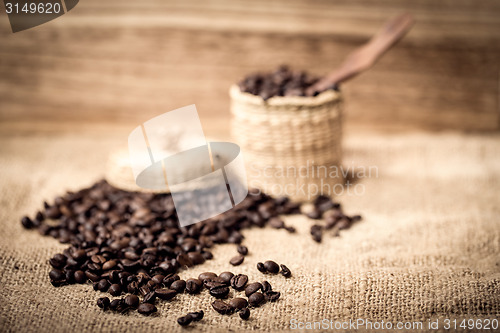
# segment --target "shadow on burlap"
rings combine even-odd
[[[500,206],[497,201],[500,190],[500,136],[463,136],[452,134],[366,136],[346,139],[345,163],[347,167],[376,167],[378,172],[356,180],[363,190],[363,195],[340,195],[339,200],[348,214],[362,213],[364,219],[337,238],[326,234],[322,244],[314,243],[308,233],[312,222],[302,216],[292,216],[285,219],[299,231],[292,235],[282,230],[254,229],[243,231],[250,253],[240,267],[231,267],[227,261],[236,253],[234,244],[214,247],[214,259],[202,265],[180,273],[181,278],[194,277],[204,271],[245,273],[254,281],[268,280],[283,295],[279,301],[253,310],[250,321],[244,322],[237,316],[220,316],[210,307],[212,297],[205,292],[198,296],[180,295],[172,302],[158,301],[159,315],[145,318],[134,311],[125,316],[109,312],[103,313],[95,304],[101,293],[95,292],[90,285],[74,285],[55,288],[50,285],[48,258],[66,248],[55,240],[21,228],[19,221],[24,214],[33,215],[42,203],[69,189],[78,189],[102,178],[107,154],[121,144],[120,137],[104,132],[85,136],[73,134],[43,134],[19,136],[2,136],[0,150],[1,190],[0,231],[0,326],[2,331],[22,332],[113,331],[184,331],[175,320],[190,311],[204,309],[206,317],[186,331],[236,331],[259,330],[274,331],[290,329],[290,320],[317,321],[324,319],[340,322],[359,319],[381,322],[422,321],[425,329],[429,319],[461,318],[497,318],[500,313]],[[254,266],[267,258],[285,264],[294,272],[291,280],[279,276],[263,276]]]

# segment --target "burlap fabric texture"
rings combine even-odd
[[[128,131],[114,133],[108,128],[104,131],[80,131],[63,134],[0,134],[1,205],[0,216],[0,330],[6,332],[128,332],[147,331],[170,332],[278,331],[290,329],[290,320],[309,321],[328,319],[339,322],[358,319],[377,321],[423,321],[450,318],[497,318],[500,314],[500,232],[498,196],[500,192],[500,135],[483,136],[450,134],[428,135],[359,135],[346,137],[344,162],[357,167],[378,166],[378,173],[356,181],[365,187],[362,195],[343,194],[338,199],[349,213],[361,213],[365,219],[335,238],[326,235],[322,244],[314,243],[308,233],[312,222],[303,216],[288,217],[286,222],[298,228],[295,235],[282,230],[254,229],[243,232],[250,254],[239,268],[230,267],[228,261],[236,252],[234,246],[226,245],[214,247],[214,259],[202,265],[180,273],[182,279],[196,276],[203,271],[221,272],[228,270],[248,274],[252,281],[267,279],[283,294],[280,300],[252,311],[252,319],[245,323],[237,315],[221,316],[210,308],[212,297],[205,293],[197,296],[179,295],[174,302],[158,302],[159,314],[153,317],[144,317],[135,312],[125,316],[102,311],[94,304],[100,295],[89,285],[74,285],[57,288],[51,286],[48,279],[49,266],[46,260],[66,247],[53,239],[22,229],[19,220],[25,214],[32,214],[41,207],[43,200],[49,200],[66,190],[89,185],[103,176],[107,154],[122,145]],[[273,259],[290,267],[294,277],[285,280],[282,276],[264,276],[256,270],[255,263],[267,259]],[[191,310],[205,309],[205,319],[184,331],[176,322],[176,318]]]
[[[230,89],[232,118],[231,127],[232,140],[239,145],[244,153],[250,185],[262,189],[267,193],[278,195],[285,192],[291,197],[298,200],[310,200],[309,196],[300,188],[331,188],[343,181],[341,177],[330,177],[329,170],[339,167],[342,159],[342,98],[340,92],[328,90],[314,97],[273,97],[265,102],[261,97],[243,92],[234,84]],[[300,178],[299,174],[308,175]]]

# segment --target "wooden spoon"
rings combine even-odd
[[[313,96],[317,93],[330,88],[335,85],[345,81],[368,69],[374,65],[379,58],[408,32],[414,23],[413,17],[409,13],[404,13],[388,21],[380,31],[367,43],[350,54],[341,66],[336,70],[332,72],[307,89],[306,96]]]

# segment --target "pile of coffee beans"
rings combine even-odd
[[[246,92],[255,95],[260,96],[265,100],[266,100],[274,96],[307,96],[307,88],[316,83],[320,79],[303,71],[292,71],[288,66],[282,65],[273,72],[263,73],[258,73],[250,74],[238,83],[239,86],[242,92]],[[333,86],[328,89],[338,90],[338,86]]]
[[[48,273],[51,283],[55,286],[91,282],[95,291],[106,292],[118,298],[111,300],[107,297],[98,298],[97,304],[101,309],[124,313],[134,309],[145,316],[158,312],[155,304],[158,299],[168,301],[183,293],[195,295],[206,289],[216,300],[212,305],[215,311],[225,314],[239,312],[241,319],[248,319],[250,314],[248,307],[257,307],[266,302],[276,301],[280,296],[267,281],[248,284],[247,275],[224,272],[218,275],[208,272],[184,281],[176,274],[179,270],[201,264],[213,258],[210,248],[215,244],[236,243],[238,254],[230,263],[238,266],[249,252],[248,248],[241,244],[244,238],[241,232],[244,228],[269,226],[295,233],[294,227],[286,226],[279,216],[300,213],[300,205],[284,197],[274,198],[254,190],[237,207],[218,216],[186,227],[180,227],[171,195],[131,192],[121,190],[113,187],[103,180],[90,187],[55,198],[52,204],[45,202],[43,210],[37,212],[35,218],[23,217],[21,223],[26,229],[37,229],[40,234],[53,237],[70,246],[48,260],[53,269]],[[341,213],[340,206],[324,196],[313,202],[317,212],[316,219],[325,214],[326,225],[352,223],[357,217],[348,217]],[[178,319],[179,325],[187,325],[202,318],[203,312],[197,311]],[[266,273],[279,273],[280,266],[271,260],[263,264]],[[232,295],[231,290],[245,292],[248,300],[237,297],[227,302],[222,300]],[[281,265],[281,273],[286,277],[292,276],[286,265]]]

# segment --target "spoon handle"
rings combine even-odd
[[[339,68],[335,70],[317,82],[306,90],[306,96],[312,96],[316,93],[330,88],[334,85],[343,82],[372,67],[381,56],[406,34],[414,24],[414,19],[410,14],[404,13],[386,22],[382,29],[367,43],[350,54]]]

